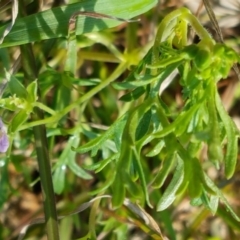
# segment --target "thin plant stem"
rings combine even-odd
[[[55,199],[55,195],[54,195],[52,178],[50,161],[49,156],[47,144],[46,131],[45,125],[39,125],[34,127],[33,126],[33,131],[34,135],[36,150],[40,176],[42,189],[45,218],[48,240],[58,240],[59,238],[57,217]],[[33,65],[34,59],[31,53],[31,45],[27,44],[20,47],[22,55],[22,64],[25,71],[25,78],[29,81],[36,79],[30,77],[35,75],[29,66]],[[42,111],[37,107],[32,115],[32,120],[35,121],[43,119]]]
[[[43,199],[45,218],[46,229],[48,240],[60,240],[59,236],[57,215],[56,208],[54,191],[53,190],[53,184],[52,180],[51,167],[48,150],[47,143],[46,130],[45,125],[34,126],[33,130],[35,142],[38,163],[41,182]],[[37,79],[38,72],[37,74],[36,64],[31,44],[21,45],[20,48],[22,56],[22,66],[24,70],[24,74],[26,83],[27,84]],[[35,121],[43,119],[43,113],[39,108],[35,108],[32,116],[32,120]],[[24,14],[24,1],[20,4],[20,11],[23,16]]]
[[[36,102],[35,101],[34,106],[39,108],[52,115],[54,115],[56,112],[52,109],[48,107],[40,102]]]
[[[203,2],[207,12],[212,24],[213,24],[214,27],[218,37],[218,41],[222,43],[224,43],[223,36],[221,30],[219,26],[215,15],[212,9],[210,2],[207,0],[203,0]]]
[[[60,120],[60,119],[76,107],[88,100],[107,86],[112,82],[118,78],[126,69],[128,65],[128,62],[123,62],[119,64],[119,65],[113,73],[105,80],[78,99],[59,112],[55,114],[56,115],[44,119],[40,119],[30,123],[27,123],[19,127],[19,131],[32,127],[44,124],[50,124]]]

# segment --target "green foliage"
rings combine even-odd
[[[59,71],[56,66],[41,66],[38,78],[27,85],[21,74],[10,74],[10,69],[6,69],[2,80],[7,79],[7,86],[0,101],[1,112],[7,123],[11,146],[4,159],[6,164],[2,172],[2,182],[0,189],[6,192],[9,185],[6,166],[8,161],[15,156],[14,148],[25,148],[32,142],[31,131],[32,127],[46,125],[49,144],[45,143],[41,145],[49,148],[50,156],[57,159],[53,166],[52,173],[55,194],[71,194],[74,190],[79,191],[78,182],[81,187],[81,202],[84,198],[85,183],[93,184],[86,197],[101,195],[81,205],[76,213],[82,211],[91,206],[87,233],[79,239],[95,239],[99,232],[107,233],[111,232],[114,239],[122,239],[129,235],[127,224],[119,222],[117,217],[104,218],[98,212],[101,198],[109,198],[113,207],[112,215],[119,213],[126,223],[131,218],[133,223],[154,239],[164,239],[155,221],[143,208],[147,206],[157,211],[166,211],[176,199],[186,193],[190,196],[192,205],[198,206],[202,205],[213,213],[224,214],[219,205],[220,200],[224,205],[226,218],[235,227],[240,220],[229,204],[221,191],[209,177],[203,166],[201,155],[203,149],[207,147],[208,162],[218,169],[224,164],[225,176],[229,180],[234,174],[237,160],[239,132],[233,121],[224,108],[217,90],[217,84],[219,80],[226,77],[233,65],[240,62],[240,57],[234,50],[224,44],[216,43],[189,10],[182,8],[172,12],[164,18],[160,24],[152,47],[132,52],[122,53],[112,45],[112,32],[90,35],[86,34],[116,26],[118,22],[112,19],[99,19],[84,17],[79,17],[75,31],[69,33],[68,24],[70,17],[80,9],[98,12],[123,18],[135,17],[153,7],[157,1],[121,1],[121,3],[111,3],[107,0],[94,2],[86,1],[52,9],[18,19],[12,30],[5,38],[0,48],[4,48],[49,39],[41,46],[47,52],[54,45],[52,62],[56,61],[54,53],[62,65]],[[117,61],[118,66],[110,74],[103,63],[94,66],[92,71],[99,71],[99,76],[88,79],[75,77],[78,69],[77,54],[81,45],[90,46],[99,42],[112,53],[111,58]],[[161,98],[159,90],[163,83],[174,71],[178,72],[184,100],[184,105],[179,114],[173,113],[171,104]],[[201,39],[198,44],[188,44],[188,31],[190,25]],[[129,67],[137,62],[137,65],[123,81],[116,81]],[[34,118],[37,108],[43,112],[43,119]],[[174,237],[168,218],[164,217],[168,229]],[[0,196],[0,207],[7,200],[7,196]],[[94,121],[99,129],[95,129],[88,121]],[[85,41],[74,35],[85,34]],[[39,53],[43,50],[36,45],[35,51]],[[104,201],[101,206],[107,210],[108,206]],[[0,33],[4,31],[6,25],[0,28]],[[116,99],[119,90],[122,96]],[[35,157],[35,148],[30,155]],[[37,148],[40,142],[35,139]],[[102,103],[97,108],[99,99]],[[106,129],[101,124],[109,125]],[[97,227],[96,222],[104,227]],[[51,42],[55,37],[59,40]],[[63,221],[60,225],[68,224]],[[70,230],[66,235],[71,236]],[[37,61],[42,61],[40,56]]]
[[[122,101],[131,101],[134,107],[130,108],[125,116],[126,124],[116,131],[121,141],[116,144],[119,154],[118,158],[114,159],[116,166],[115,180],[112,184],[113,200],[113,206],[120,207],[129,190],[132,194],[133,199],[139,199],[141,195],[134,184],[139,181],[147,204],[151,207],[147,183],[152,181],[144,172],[143,161],[143,148],[148,147],[156,139],[160,141],[159,152],[156,148],[150,149],[150,157],[155,150],[160,155],[163,150],[165,154],[162,167],[157,175],[153,176],[152,187],[157,189],[161,187],[172,169],[175,169],[172,179],[157,204],[157,210],[161,211],[167,208],[176,198],[178,194],[187,190],[192,199],[202,199],[203,203],[215,213],[219,199],[222,199],[229,209],[229,206],[216,189],[206,181],[205,173],[200,163],[199,155],[204,145],[208,145],[208,158],[217,167],[224,161],[226,178],[231,178],[235,170],[237,155],[237,141],[239,134],[233,122],[224,109],[217,92],[216,83],[222,78],[226,77],[233,64],[240,61],[238,54],[223,44],[216,43],[187,9],[181,9],[171,13],[171,19],[168,15],[160,25],[155,42],[152,48],[131,75],[124,82],[112,84],[118,89],[126,89],[131,92],[122,97]],[[180,76],[180,81],[184,92],[185,104],[180,114],[170,122],[168,115],[170,109],[159,100],[158,90],[162,82],[174,69],[178,69]],[[101,136],[76,149],[79,152],[91,151],[95,153],[100,150],[103,142],[113,138],[110,133],[120,124],[117,120],[114,125]],[[199,43],[189,46],[185,41],[187,33],[178,23],[183,21],[191,25],[198,34],[203,37]],[[227,151],[224,157],[223,150],[226,138]],[[205,142],[197,136],[205,134]],[[178,36],[178,48],[173,44]],[[208,197],[214,200],[214,204],[207,201]],[[172,32],[168,31],[173,21]],[[232,212],[233,216],[239,220],[237,216]],[[146,91],[144,95],[142,85]]]

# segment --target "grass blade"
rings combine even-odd
[[[68,37],[68,31],[69,21],[73,14],[79,11],[88,11],[105,14],[120,18],[129,19],[139,15],[149,10],[157,4],[157,0],[134,0],[130,1],[126,0],[119,1],[102,0],[94,1],[84,0],[79,3],[71,4],[65,6],[53,8],[39,13],[30,15],[26,17],[18,19],[13,27],[11,32],[6,36],[0,48],[14,46],[47,39],[62,37]],[[78,17],[76,24],[76,34],[78,35],[90,32],[97,31],[123,24],[121,22],[111,19],[104,19],[102,20],[84,16]],[[0,29],[0,36],[2,36],[6,26],[2,26]]]

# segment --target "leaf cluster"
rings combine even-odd
[[[123,116],[119,119],[103,134],[75,150],[82,154],[89,151],[94,155],[109,141],[114,143],[117,151],[107,158],[93,164],[91,168],[98,171],[104,168],[111,168],[112,173],[103,187],[97,190],[106,192],[106,187],[111,187],[113,198],[113,205],[117,207],[121,206],[125,197],[130,195],[134,199],[143,202],[143,196],[147,204],[152,207],[150,192],[154,189],[159,189],[164,185],[172,170],[174,170],[170,183],[157,203],[157,208],[160,212],[170,206],[179,194],[183,193],[187,190],[193,202],[202,203],[214,213],[216,212],[219,200],[223,201],[234,217],[239,220],[219,190],[206,174],[202,165],[201,152],[207,145],[208,151],[207,158],[219,169],[220,164],[224,163],[226,177],[231,178],[235,169],[237,157],[237,142],[239,135],[237,128],[223,107],[217,89],[217,82],[222,78],[226,77],[232,65],[239,61],[239,56],[230,48],[222,44],[216,43],[188,10],[180,9],[173,12],[164,19],[159,27],[154,45],[136,68],[125,81],[112,84],[117,89],[130,91],[125,95],[121,97],[121,101],[131,101],[132,108]],[[158,92],[162,83],[176,68],[178,72],[185,102],[180,114],[174,118],[169,117],[170,109],[159,96]],[[159,163],[159,169],[157,173],[150,176],[145,170],[144,163],[157,155],[162,156],[162,163]],[[187,28],[189,23],[202,38],[198,44],[187,45]],[[144,149],[150,149],[149,153],[144,153]],[[226,146],[226,152],[224,155],[224,146]]]

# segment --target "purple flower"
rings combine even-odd
[[[9,146],[9,143],[7,134],[7,130],[3,123],[1,117],[0,120],[0,151],[1,153],[5,153],[7,150]]]

